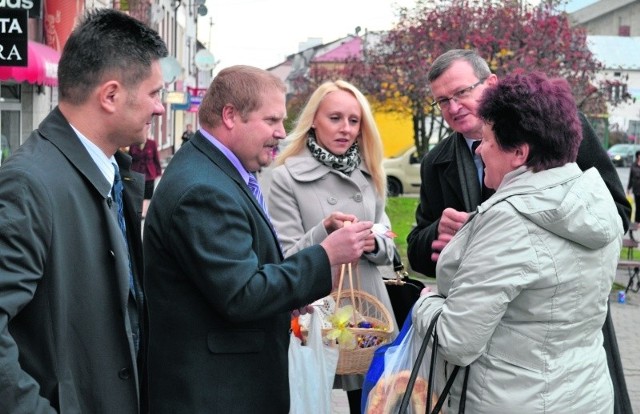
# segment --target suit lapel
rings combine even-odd
[[[210,142],[198,131],[190,141],[197,148],[201,151],[232,180],[233,180],[239,189],[250,201],[259,214],[268,226],[271,232],[282,260],[284,257],[277,235],[269,218],[256,199],[253,195],[248,187],[235,167],[223,153]]]
[[[469,212],[475,211],[481,200],[481,190],[478,177],[477,168],[472,155],[463,136],[456,133],[455,152],[456,156],[455,161],[457,171],[453,176],[458,177],[460,187],[464,202],[465,210]]]
[[[442,177],[449,187],[447,193],[455,195],[464,207],[465,211],[474,211],[480,203],[480,197],[481,191],[477,176],[477,170],[470,151],[463,136],[459,133],[455,133],[446,139],[451,140],[438,157],[433,163],[439,164],[442,169]]]

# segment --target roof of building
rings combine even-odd
[[[598,60],[604,64],[605,68],[612,69],[640,70],[640,37],[609,36],[597,35],[589,35],[587,38],[589,48]]]
[[[362,58],[362,39],[359,37],[354,37],[347,40],[337,47],[323,54],[318,55],[313,58],[311,62],[343,62],[355,58],[359,59]]]
[[[583,0],[574,0],[567,5],[566,11],[570,13],[572,20],[579,24],[584,24],[635,2],[636,0],[601,0],[597,1]],[[569,6],[577,2],[583,3],[583,7],[575,9],[574,11],[569,11]]]
[[[582,9],[595,3],[599,1],[600,0],[569,0],[566,4],[562,5],[562,10],[566,11],[568,13],[572,13],[578,10]]]

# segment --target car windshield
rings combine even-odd
[[[621,154],[628,153],[634,149],[634,146],[630,144],[616,144],[609,148],[608,152],[610,153],[617,154]]]

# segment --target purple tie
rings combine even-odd
[[[250,174],[249,177],[248,186],[265,213],[268,217],[268,213],[264,198],[261,191],[257,180],[253,174]]]

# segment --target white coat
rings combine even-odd
[[[608,297],[615,274],[623,232],[622,224],[611,195],[597,171],[593,168],[583,173],[575,163],[535,173],[522,167],[507,174],[494,196],[482,204],[441,253],[436,269],[438,290],[446,299],[434,295],[419,298],[413,312],[414,323],[423,335],[434,312],[443,309],[436,327],[439,334],[439,357],[453,364],[471,367],[465,404],[468,413],[613,413],[613,390],[608,370],[601,329],[606,315]],[[451,392],[451,407],[457,410],[463,376],[461,370]]]

